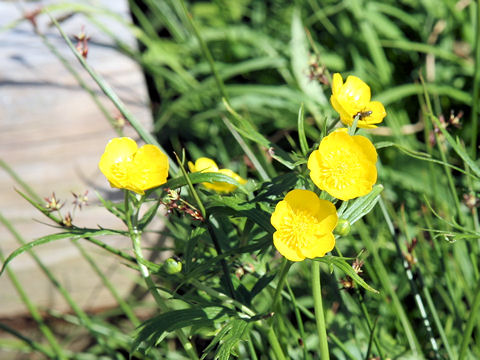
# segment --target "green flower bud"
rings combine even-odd
[[[339,219],[337,225],[334,230],[334,233],[338,235],[345,236],[349,234],[351,229],[350,223],[348,220],[344,219]]]
[[[182,264],[181,261],[174,259],[176,258],[171,257],[164,262],[163,266],[163,270],[168,274],[175,274],[181,272],[182,268]]]

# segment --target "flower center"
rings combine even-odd
[[[291,215],[285,218],[284,225],[281,230],[284,234],[285,242],[288,247],[295,250],[306,246],[306,239],[313,233],[315,228],[318,223],[318,219],[311,215],[305,212],[300,210],[295,210],[297,211],[292,211]]]

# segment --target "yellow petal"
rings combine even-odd
[[[218,172],[218,167],[214,160],[211,159],[206,157],[202,157],[198,159],[197,159],[195,163],[195,171],[198,172]]]
[[[344,131],[335,131],[323,138],[320,144],[318,150],[313,151],[308,160],[307,165],[310,170],[310,176],[315,185],[321,189],[326,191],[331,195],[342,200],[348,200],[365,195],[370,192],[377,179],[377,173],[375,165],[377,158],[377,153],[372,143],[366,138],[359,135],[351,136]]]
[[[367,160],[373,163],[376,163],[377,159],[377,153],[375,147],[368,138],[365,137],[360,135],[356,135],[351,138],[356,143],[357,147],[356,146],[357,150],[361,152]]]
[[[291,261],[301,261],[305,259],[305,256],[301,255],[297,250],[290,247],[288,245],[284,240],[285,238],[283,234],[279,231],[276,231],[273,235],[273,242],[275,247],[279,252],[280,254],[286,258]]]
[[[338,218],[335,205],[329,201],[325,200],[319,199],[317,212],[315,216],[320,220],[319,227],[323,233],[332,232],[335,228],[338,222]]]
[[[188,160],[188,164],[187,162],[190,172],[196,172],[196,168],[193,162],[189,161]]]
[[[338,99],[336,96],[332,95],[330,99],[331,104],[334,109],[339,113],[342,123],[349,126],[352,125],[354,117],[355,114],[351,114],[346,111],[343,107],[341,103],[339,103]]]
[[[136,192],[142,193],[146,190],[160,186],[167,181],[169,165],[167,156],[157,147],[153,145],[148,144],[143,146],[135,153],[134,158],[129,176],[129,189]]]
[[[341,94],[345,96],[345,100],[356,103],[360,106],[365,105],[370,102],[371,94],[370,87],[363,81],[357,77],[352,75],[347,77],[346,81],[342,87]]]
[[[386,111],[382,103],[377,101],[372,101],[366,107],[367,111],[372,111],[371,115],[368,116],[363,119],[362,120],[362,124],[368,125],[372,125],[377,124],[383,121],[383,120],[386,115]]]
[[[99,162],[99,167],[101,171],[113,187],[124,188],[128,181],[128,170],[134,155],[137,149],[137,144],[133,139],[126,137],[116,138],[109,141]]]
[[[285,201],[281,201],[276,204],[276,206],[274,212],[272,213],[271,220],[271,225],[277,229],[281,229],[282,225],[290,221],[290,216],[291,216],[290,212],[291,210],[287,202]]]
[[[338,94],[343,84],[343,80],[341,74],[337,73],[336,72],[333,76],[332,83],[332,94]]]
[[[288,203],[289,207],[298,211],[303,211],[308,213],[315,214],[318,212],[320,198],[319,200],[318,196],[314,192],[307,190],[300,189],[296,189],[291,191],[285,196],[284,201]]]
[[[273,235],[274,244],[278,251],[289,260],[296,261],[300,261],[307,257],[315,257],[322,256],[333,248],[332,240],[330,236],[337,223],[338,219],[335,206],[331,202],[324,200],[320,200],[314,192],[307,190],[296,189],[289,192],[284,199],[277,204],[271,218],[271,223],[277,231]]]
[[[318,257],[323,257],[327,253],[333,250],[335,243],[335,238],[333,233],[328,233],[323,236],[313,239],[309,246],[301,249],[301,254],[307,258],[312,259]]]

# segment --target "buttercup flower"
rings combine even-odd
[[[133,139],[126,137],[116,138],[109,141],[101,158],[99,163],[99,167],[102,172],[109,181],[111,186],[116,188],[127,189],[143,195],[146,190],[165,184],[168,174],[169,165],[167,156],[156,146],[148,144],[138,148],[136,143]]]
[[[335,239],[332,233],[337,223],[338,219],[335,206],[331,202],[320,199],[313,191],[296,189],[289,192],[284,199],[278,203],[271,217],[271,224],[275,227],[276,231],[273,235],[273,241],[276,248],[286,259],[293,261],[301,261],[307,258],[311,258],[322,257],[328,252],[332,250],[335,244]]]
[[[357,123],[358,128],[375,128],[378,123],[382,122],[386,114],[383,104],[377,101],[370,101],[371,97],[370,87],[364,82],[356,76],[348,76],[344,84],[342,77],[338,72],[333,75],[332,90],[330,101],[333,107],[340,115],[340,119],[344,124],[349,126],[353,123],[355,116],[359,115],[360,117]]]
[[[377,171],[375,165],[377,158],[377,152],[370,140],[363,136],[358,135],[352,136],[343,131],[335,131],[321,140],[318,150],[312,152],[308,160],[307,166],[310,170],[310,176],[315,185],[337,198],[343,200],[348,200],[368,194],[371,190],[377,179]]]
[[[231,170],[229,169],[219,169],[217,165],[213,159],[202,157],[196,160],[195,164],[188,162],[188,165],[191,172],[209,172],[220,173],[228,176],[232,178],[241,184],[245,184],[247,181]],[[234,191],[238,187],[232,184],[224,182],[215,182],[211,183],[207,182],[202,183],[206,188],[214,190],[218,192],[225,192],[225,193]]]

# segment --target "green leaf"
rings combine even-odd
[[[147,347],[146,351],[164,338],[170,332],[190,326],[213,326],[217,323],[225,321],[229,317],[235,314],[234,312],[224,307],[216,306],[209,306],[209,307],[185,309],[171,311],[156,316],[146,321],[138,328],[138,332],[132,344],[131,351],[132,353],[140,349],[140,346],[143,342]]]
[[[298,130],[299,142],[302,153],[305,157],[307,154],[309,149],[305,133],[304,124],[304,108],[303,103],[299,109],[297,122]]]
[[[141,231],[142,230],[152,221],[156,214],[161,202],[159,199],[155,204],[148,209],[138,223],[138,227]]]
[[[368,194],[355,200],[343,213],[338,215],[343,219],[347,220],[352,225],[370,212],[378,201],[380,194],[384,189],[383,185],[379,184],[373,187],[372,191]]]
[[[316,118],[320,118],[320,112],[318,108],[318,104],[327,104],[327,99],[320,84],[316,81],[312,81],[307,75],[309,64],[309,53],[308,42],[305,29],[302,23],[300,12],[297,8],[293,13],[291,27],[291,40],[290,45],[291,59],[293,72],[299,86],[303,93],[307,95],[306,104],[308,109],[314,114]]]
[[[67,238],[76,239],[96,236],[125,234],[127,232],[102,229],[86,229],[74,228],[67,232],[60,233],[48,235],[35,240],[24,245],[20,247],[13,252],[8,256],[4,262],[0,271],[0,275],[3,273],[8,263],[16,257],[22,253],[36,246],[48,243],[50,242]]]
[[[359,276],[354,270],[352,266],[343,258],[338,257],[334,256],[326,256],[321,258],[317,258],[314,260],[322,262],[330,266],[333,265],[342,271],[347,275],[353,279],[358,285],[362,286],[366,290],[377,294],[380,292],[366,283],[364,279]]]
[[[223,338],[220,346],[214,359],[217,360],[229,360],[231,355],[234,351],[236,346],[242,339],[247,330],[253,325],[241,319],[235,319],[230,322],[230,329],[227,333]]]
[[[276,145],[271,142],[256,130],[252,124],[236,112],[224,98],[224,104],[227,110],[233,117],[236,120],[237,124],[231,123],[230,124],[234,129],[244,137],[253,141],[260,145],[268,148],[270,156],[281,163],[285,166],[290,169],[294,169],[293,161],[291,159],[288,153]]]
[[[106,209],[111,213],[123,221],[126,222],[126,220],[124,210],[124,203],[122,202],[117,204],[112,202],[113,201],[105,200],[97,191],[96,194],[98,198]]]
[[[433,120],[439,129],[445,137],[447,141],[452,147],[457,154],[471,169],[477,177],[480,177],[480,168],[475,162],[468,154],[464,147],[460,142],[458,138],[455,140],[450,134],[442,125],[438,119],[435,116],[431,115],[432,120]]]
[[[450,168],[462,173],[470,176],[474,176],[475,178],[480,179],[480,177],[474,175],[458,167],[437,159],[433,159],[430,154],[418,151],[415,151],[399,144],[389,141],[384,141],[375,143],[375,148],[380,149],[393,146],[397,148],[406,155],[416,159],[430,162],[442,165]]]
[[[213,201],[207,211],[212,214],[226,215],[238,217],[246,217],[255,223],[267,232],[269,233],[273,233],[274,229],[270,222],[271,214],[261,209],[257,203],[245,200],[235,197],[222,197]]]
[[[188,174],[192,184],[195,184],[205,182],[213,183],[216,182],[223,182],[235,185],[236,187],[241,185],[234,179],[226,175],[220,173],[208,172],[196,172]],[[169,180],[169,181],[161,186],[161,188],[176,189],[187,185],[187,181],[182,175],[181,177]]]

